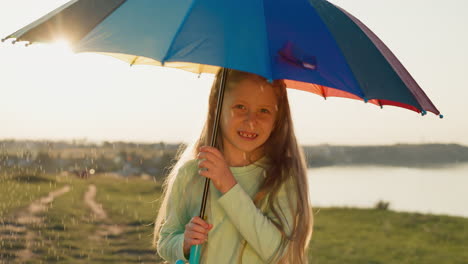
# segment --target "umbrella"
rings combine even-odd
[[[214,73],[221,69],[229,68],[258,74],[270,80],[284,80],[288,88],[293,88],[315,93],[323,97],[342,97],[360,100],[381,106],[390,105],[405,108],[425,115],[429,111],[441,117],[440,113],[416,82],[394,55],[376,35],[359,20],[339,7],[324,0],[279,0],[257,1],[246,0],[232,1],[198,0],[189,1],[151,0],[72,0],[41,18],[3,39],[14,38],[14,42],[26,41],[27,45],[38,42],[52,42],[59,38],[66,38],[75,52],[90,52],[106,54],[127,61],[130,65],[145,64],[178,68],[197,73]],[[200,215],[203,219],[209,181],[207,178]]]
[[[131,65],[146,64],[174,67],[199,73],[215,73],[221,66],[258,74],[270,80],[284,79],[288,87],[304,90],[318,94],[326,98],[331,96],[358,99],[381,106],[390,105],[406,108],[424,114],[429,111],[437,115],[441,114],[411,76],[389,49],[362,23],[344,10],[324,0],[264,1],[253,1],[244,0],[227,3],[216,1],[183,1],[176,4],[172,1],[134,0],[75,0],[67,3],[34,22],[3,39],[14,38],[18,41],[37,42],[52,42],[59,37],[68,39],[75,52],[93,52],[107,54],[128,61]]]

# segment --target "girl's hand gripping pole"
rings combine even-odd
[[[221,79],[219,85],[218,99],[216,108],[214,126],[213,124],[213,129],[210,142],[210,147],[216,147],[216,140],[217,138],[220,119],[224,97],[224,93],[225,89],[228,70],[227,68],[222,68]],[[200,217],[206,221],[205,213],[207,198],[209,189],[209,185],[210,179],[206,177],[205,181],[204,190],[203,194],[201,207],[200,212]],[[191,246],[189,261],[189,264],[199,264],[199,262],[201,251],[201,244]],[[184,264],[183,260],[177,260],[175,264]]]

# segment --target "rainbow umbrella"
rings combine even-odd
[[[356,18],[342,9],[324,0],[270,0],[258,1],[246,0],[230,1],[206,0],[72,0],[34,22],[8,36],[4,40],[14,38],[13,42],[26,41],[27,45],[38,42],[53,42],[59,39],[66,39],[75,52],[89,52],[105,54],[121,59],[132,65],[145,64],[178,68],[197,73],[215,73],[220,69],[230,68],[257,74],[271,80],[283,79],[288,87],[315,93],[323,97],[342,97],[362,100],[379,106],[390,105],[405,108],[425,115],[427,111],[439,115],[440,113],[416,82],[393,54],[375,34]],[[207,178],[200,216],[204,216],[209,181]],[[193,247],[189,263],[198,263],[199,248]]]
[[[30,43],[41,42],[51,42],[64,37],[76,52],[91,52],[107,54],[126,61],[132,65],[147,64],[179,68],[198,73],[214,73],[221,67],[230,68],[255,73],[270,80],[283,79],[288,87],[312,92],[324,97],[343,97],[361,100],[381,106],[390,105],[406,108],[424,114],[428,111],[438,115],[440,113],[409,73],[382,41],[357,19],[342,9],[324,0],[217,1],[213,0],[172,1],[168,0],[72,0],[29,25],[6,37]]]

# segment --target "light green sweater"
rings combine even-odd
[[[285,238],[272,222],[272,220],[278,221],[271,212],[266,211],[266,205],[260,211],[253,203],[253,199],[265,174],[266,158],[262,158],[255,163],[244,167],[229,167],[238,183],[223,195],[211,182],[207,207],[207,222],[214,225],[208,236],[208,242],[203,244],[202,249],[200,263],[211,264],[228,263],[239,263],[239,258],[243,243],[247,243],[242,256],[242,263],[246,264],[259,263],[271,263],[271,259],[279,248],[281,240]],[[183,253],[183,246],[185,226],[193,217],[199,215],[201,200],[205,178],[198,174],[198,160],[191,160],[179,169],[178,173],[169,196],[165,222],[161,229],[157,249],[160,256],[173,264],[178,258],[187,261]],[[292,186],[284,183],[278,194],[278,202],[281,217],[286,224],[285,234],[289,235],[292,228],[292,205],[287,196],[287,191]]]

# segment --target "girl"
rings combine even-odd
[[[309,202],[305,163],[302,152],[298,145],[294,134],[285,85],[282,81],[267,82],[266,78],[253,74],[229,69],[216,148],[206,146],[210,143],[209,133],[212,129],[220,79],[218,72],[210,94],[208,116],[203,130],[197,142],[191,147],[186,148],[166,180],[164,198],[156,220],[154,241],[157,245],[159,255],[172,263],[179,259],[188,260],[191,246],[204,243],[199,263],[308,263],[307,249],[312,233],[312,217]],[[207,221],[198,217],[205,178],[211,178],[207,209]]]

